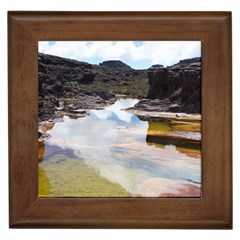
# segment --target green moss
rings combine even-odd
[[[59,154],[39,164],[39,169],[44,169],[51,185],[51,188],[48,197],[130,197],[130,193],[129,193],[122,187],[118,184],[110,181],[103,177],[92,167],[87,165],[81,160],[77,158],[67,158],[64,154]],[[39,196],[45,196],[47,191],[46,191],[48,184],[46,183],[47,179],[43,177],[42,170],[40,170],[39,175]]]
[[[127,80],[119,80],[115,82],[117,83],[111,82],[110,84],[108,83],[103,82],[99,81],[94,81],[93,84],[85,85],[81,85],[81,87],[89,90],[102,88],[106,90],[115,94],[124,94],[128,96],[128,97],[137,98],[139,99],[146,98],[148,91],[149,88],[148,83],[148,79],[142,78],[144,79],[138,79],[126,81]]]

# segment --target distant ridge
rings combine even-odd
[[[128,65],[119,60],[107,60],[109,61],[105,61],[99,64],[99,65],[111,68],[125,70],[132,70],[132,68]]]

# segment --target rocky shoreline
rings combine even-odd
[[[129,94],[124,95],[131,97],[136,92],[131,92],[131,84],[138,89],[140,100],[136,105],[128,110],[135,114],[144,121],[150,120],[154,121],[177,118],[178,119],[187,118],[191,119],[200,118],[200,96],[201,86],[200,82],[201,68],[201,59],[197,58],[182,60],[177,64],[165,68],[161,66],[143,70],[136,70],[120,61],[106,61],[98,65],[94,65],[87,63],[45,54],[39,53],[39,95],[38,99],[39,115],[39,121],[44,121],[60,117],[66,115],[78,117],[85,116],[87,109],[102,109],[110,104],[115,102],[117,98],[117,94],[122,94],[122,90],[129,89]],[[137,85],[145,84],[146,79],[148,82],[142,89]],[[175,117],[172,113],[176,113]]]
[[[116,100],[116,94],[124,94],[129,93],[125,90],[129,90],[130,95],[139,95],[134,97],[141,97],[147,94],[147,70],[135,70],[126,64],[120,61],[106,61],[98,65],[91,64],[74,60],[59,57],[46,54],[39,53],[38,60],[38,64],[39,94],[38,99],[39,121],[49,120],[58,117],[61,113],[66,114],[75,114],[74,110],[83,109],[101,109],[112,103]],[[136,85],[142,86],[141,92],[134,86]]]
[[[87,115],[87,109],[96,109],[96,110],[104,108],[110,104],[114,103],[117,99],[115,95],[107,92],[101,89],[94,91],[90,91],[81,89],[77,89],[75,95],[71,97],[67,96],[59,97],[53,96],[55,97],[44,97],[44,100],[41,98],[39,102],[39,121],[44,121],[60,117],[64,115],[75,117],[82,117]]]

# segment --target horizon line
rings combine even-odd
[[[147,68],[134,68],[129,64],[128,64],[122,60],[120,59],[111,59],[105,60],[97,64],[88,62],[86,61],[82,61],[77,59],[64,57],[57,55],[50,54],[41,52],[38,52],[38,54],[48,55],[70,60],[74,61],[87,63],[93,65],[102,66],[100,65],[104,62],[113,61],[119,61],[125,64],[134,70],[143,70],[148,69],[155,65],[162,65],[164,69],[165,68],[170,67],[175,65],[179,63],[184,60],[199,58],[200,59],[202,58],[201,56],[199,57],[198,56],[194,57],[181,59],[177,62],[171,65],[165,66],[164,65],[164,64],[159,63],[157,64],[153,64],[151,65]]]

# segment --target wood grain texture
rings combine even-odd
[[[9,173],[10,195],[10,227],[15,228],[137,228],[211,228],[232,229],[232,159],[231,66],[231,13],[225,12],[119,12],[9,12],[8,16],[9,66]],[[139,199],[130,198],[126,199],[116,198],[38,198],[37,180],[38,161],[37,154],[38,148],[37,139],[38,111],[37,107],[38,95],[37,83],[38,79],[37,68],[38,51],[37,46],[39,40],[198,40],[202,41],[202,132],[203,136],[202,147],[203,158],[202,163],[203,197],[199,199],[168,198],[164,199],[145,198]]]

